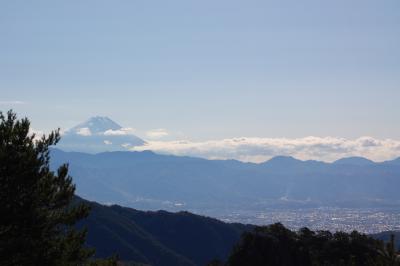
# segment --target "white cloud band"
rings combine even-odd
[[[76,134],[83,136],[90,136],[92,135],[91,130],[87,127],[82,127],[84,128],[80,128],[76,130]]]
[[[117,130],[113,130],[111,129],[105,131],[104,134],[106,136],[116,136],[129,135],[133,135],[135,131],[135,129],[131,128],[121,128]]]
[[[333,161],[340,158],[352,156],[362,156],[377,161],[381,161],[395,158],[400,156],[400,141],[389,139],[381,140],[370,137],[361,137],[353,140],[349,139],[330,137],[309,137],[292,139],[284,138],[244,138],[237,138],[196,142],[183,140],[173,141],[148,141],[145,145],[131,148],[136,151],[149,150],[160,153],[201,157],[211,159],[234,159],[251,162],[261,162],[278,155],[286,155],[305,160],[312,159],[326,161]]]
[[[151,139],[158,139],[168,136],[169,134],[166,129],[164,129],[160,128],[162,129],[157,129],[151,130],[147,132],[146,133],[146,137],[147,137]]]

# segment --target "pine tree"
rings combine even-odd
[[[82,265],[93,255],[93,251],[84,247],[86,231],[78,231],[73,227],[76,222],[88,215],[89,209],[85,206],[72,203],[75,190],[72,179],[68,174],[68,165],[63,165],[59,167],[56,174],[50,170],[50,152],[49,147],[56,144],[60,138],[59,129],[37,140],[34,135],[29,133],[30,123],[27,118],[18,120],[15,113],[10,111],[5,115],[0,112],[0,265]]]

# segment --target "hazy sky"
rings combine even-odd
[[[36,1],[0,1],[0,111],[12,108],[20,114],[29,116],[36,129],[46,130],[58,127],[68,128],[94,115],[106,115],[123,125],[145,131],[162,128],[173,134],[199,141],[235,137],[272,137],[301,138],[306,136],[357,138],[363,136],[400,139],[400,0],[270,1],[247,1],[222,0],[183,1],[119,0]]]

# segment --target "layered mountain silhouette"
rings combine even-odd
[[[186,212],[172,213],[164,211],[153,212],[149,211],[141,211],[116,205],[106,206],[93,202],[89,202],[77,197],[75,201],[84,203],[92,207],[89,217],[80,222],[78,226],[88,228],[87,245],[96,249],[96,257],[105,258],[117,254],[122,261],[132,261],[155,266],[184,266],[205,265],[216,257],[221,260],[226,259],[233,246],[237,242],[244,231],[253,229],[252,225],[233,224],[225,223],[212,218],[196,215]]]
[[[175,213],[164,211],[142,211],[117,205],[107,206],[92,202],[76,197],[74,202],[89,205],[91,209],[90,215],[78,224],[79,228],[86,227],[88,232],[85,244],[96,249],[95,257],[104,258],[117,254],[124,265],[184,266],[205,265],[213,259],[225,260],[244,232],[252,231],[255,226],[236,223],[226,223],[215,219],[186,212],[179,212]],[[396,247],[400,249],[400,232],[388,231],[370,235],[371,237],[389,242],[391,234],[395,235]]]
[[[244,163],[233,160],[209,160],[197,158],[155,154],[149,151],[141,152],[109,152],[93,154],[52,150],[52,162],[53,168],[67,161],[70,165],[70,172],[77,186],[77,193],[85,198],[103,203],[113,203],[136,208],[145,209],[190,210],[213,215],[227,209],[236,210],[259,210],[264,208],[329,206],[348,207],[367,207],[400,206],[400,195],[398,191],[400,184],[400,166],[398,159],[391,161],[379,163],[348,159],[338,163],[327,163],[316,161],[303,161],[290,157],[276,157],[262,164]]]
[[[66,151],[74,151],[92,153],[97,153],[107,151],[125,151],[132,147],[142,145],[146,142],[133,134],[133,129],[129,128],[125,128],[121,126],[107,117],[96,116],[91,118],[84,122],[66,131],[63,135],[58,147]]]
[[[91,209],[90,215],[78,224],[79,228],[84,227],[88,229],[86,244],[96,249],[95,257],[104,258],[118,254],[120,261],[129,262],[128,265],[183,266],[205,265],[213,259],[225,260],[244,232],[252,231],[255,226],[236,223],[226,223],[215,219],[186,212],[179,212],[175,213],[164,211],[142,211],[117,205],[107,206],[92,202],[76,197],[75,202],[88,204]],[[370,235],[371,237],[388,242],[391,235],[395,235],[396,247],[400,249],[400,232],[388,231]]]

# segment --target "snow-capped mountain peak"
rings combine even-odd
[[[109,118],[100,116],[96,116],[90,118],[84,122],[68,130],[64,133],[58,146],[58,148],[68,151],[76,151],[94,153],[109,151],[119,151],[128,150],[132,147],[142,145],[146,142],[134,135],[134,129],[123,127]]]
[[[122,126],[121,126],[109,118],[100,116],[96,116],[90,118],[84,122],[79,124],[76,126],[70,129],[65,133],[70,134],[76,134],[83,135],[96,134],[100,134],[105,132],[109,130],[118,130],[122,128]]]

